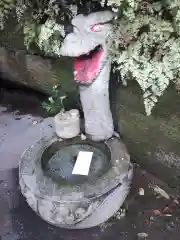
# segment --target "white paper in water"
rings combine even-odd
[[[93,153],[94,152],[80,151],[77,158],[76,162],[73,169],[72,174],[79,175],[88,175],[89,173],[89,171],[92,159]]]

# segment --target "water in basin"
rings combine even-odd
[[[66,142],[58,142],[53,143],[49,148],[47,148],[42,157],[42,166],[46,175],[52,178],[53,180],[62,184],[79,184],[85,182],[92,182],[96,179],[100,177],[105,173],[111,168],[110,157],[110,153],[107,147],[104,143],[100,143],[96,144],[85,141],[79,142],[81,141],[75,142],[68,141]],[[78,154],[81,151],[93,152],[93,155],[89,172],[88,176],[77,175],[73,175],[72,173]]]

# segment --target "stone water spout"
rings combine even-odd
[[[99,141],[108,139],[113,136],[114,129],[112,116],[110,108],[109,97],[109,83],[111,64],[111,60],[108,51],[109,45],[108,43],[111,37],[112,31],[112,26],[110,22],[113,19],[114,15],[111,11],[100,11],[85,16],[82,14],[77,15],[72,21],[73,28],[73,32],[67,35],[61,49],[61,55],[74,57],[74,79],[79,85],[80,97],[83,109],[85,121],[85,132],[93,141]]]
[[[85,131],[88,138],[83,140],[80,135],[69,139],[59,138],[53,128],[51,128],[49,123],[43,128],[44,136],[32,146],[24,152],[21,158],[19,169],[20,184],[21,190],[31,208],[46,221],[55,226],[72,229],[80,229],[94,227],[106,221],[116,213],[122,205],[130,189],[133,173],[133,167],[130,161],[130,157],[124,144],[117,136],[114,136],[114,129],[109,100],[109,80],[111,61],[108,51],[112,28],[111,21],[113,18],[113,13],[109,11],[103,11],[92,13],[86,16],[79,14],[72,20],[73,32],[68,34],[64,40],[61,50],[61,55],[74,57],[74,79],[79,84],[80,96],[85,118]],[[73,175],[74,164],[80,151],[93,152],[93,156],[89,173],[87,176]]]

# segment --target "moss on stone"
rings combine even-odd
[[[180,99],[178,94],[172,86],[168,89],[155,108],[152,115],[148,117],[145,114],[142,99],[138,96],[141,96],[137,85],[131,84],[127,87],[120,87],[118,91],[116,105],[116,116],[119,129],[126,143],[133,158],[144,167],[152,173],[157,175],[171,184],[175,185],[178,183],[180,175],[180,123],[179,119],[180,113]]]

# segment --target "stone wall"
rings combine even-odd
[[[51,91],[49,87],[53,84],[58,83],[62,84],[62,87],[65,91],[71,89],[72,91],[75,87],[73,80],[72,69],[71,64],[71,60],[66,58],[67,59],[62,58],[58,60],[48,59],[43,58],[37,55],[26,54],[23,50],[21,51],[11,51],[1,47],[0,50],[0,71],[3,78],[11,80],[11,81],[23,84],[40,91],[47,92]]]
[[[24,36],[22,27],[17,21],[15,17],[9,17],[5,24],[4,29],[0,31],[0,73],[2,78],[5,78],[15,82],[23,84],[40,91],[45,92],[50,92],[49,86],[51,86],[57,82],[62,85],[62,92],[76,91],[75,89],[76,87],[73,78],[72,60],[67,58],[62,57],[58,59],[47,58],[41,57],[43,53],[34,45],[30,47],[29,51],[28,53],[24,44]]]
[[[134,83],[126,87],[119,86],[116,97],[116,120],[117,120],[119,129],[133,159],[144,168],[167,182],[172,186],[178,186],[180,182],[180,96],[177,91],[177,90],[172,87],[169,88],[154,109],[151,116],[147,117],[144,112],[144,108],[139,88]]]

